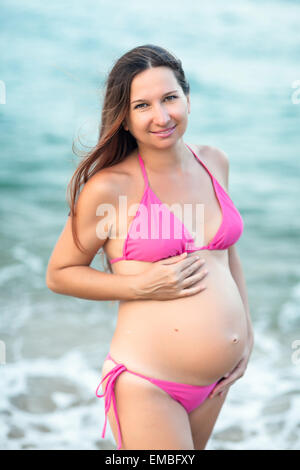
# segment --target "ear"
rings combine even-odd
[[[122,124],[125,131],[128,131],[128,127],[125,120],[124,122],[123,120]]]

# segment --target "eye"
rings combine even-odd
[[[175,95],[169,95],[171,96],[167,96],[165,99],[165,100],[169,98],[175,98],[176,100],[177,96]],[[137,109],[141,106],[145,105],[147,103],[142,103],[136,106],[135,107],[134,109]]]
[[[146,103],[141,103],[143,104],[136,105],[134,109],[137,109],[141,106],[145,104]]]
[[[166,99],[169,98],[177,98],[177,96],[173,95],[169,95],[171,96],[167,96]]]

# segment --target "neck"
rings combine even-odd
[[[139,153],[147,169],[154,173],[168,173],[172,172],[177,171],[182,173],[187,171],[191,161],[191,153],[190,149],[186,146],[182,140],[180,140],[173,146],[171,148],[161,149],[139,146],[137,150],[137,154]]]

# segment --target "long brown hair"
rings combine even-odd
[[[75,244],[82,252],[86,251],[78,239],[75,222],[75,205],[81,188],[92,176],[103,168],[112,166],[126,159],[127,155],[137,147],[136,140],[129,131],[124,130],[123,123],[129,111],[131,82],[140,72],[153,67],[166,66],[172,70],[185,95],[189,95],[190,87],[183,70],[181,61],[165,49],[151,44],[147,44],[132,49],[119,58],[112,67],[104,85],[104,96],[99,137],[97,144],[90,151],[86,152],[74,173],[67,187],[70,211],[68,215],[72,217],[72,232]],[[107,256],[105,256],[106,262],[105,271],[113,272]],[[73,142],[72,149],[76,155],[76,150]],[[102,252],[102,257],[104,253],[102,249],[97,253]]]

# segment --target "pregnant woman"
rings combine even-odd
[[[243,272],[235,244],[243,232],[243,221],[228,193],[228,157],[221,151],[209,145],[187,145],[183,140],[190,111],[190,88],[179,60],[163,48],[151,44],[132,49],[116,61],[107,79],[99,141],[81,162],[70,181],[71,207],[68,219],[49,261],[47,273],[47,286],[55,292],[92,300],[119,300],[117,325],[102,370],[102,377],[96,391],[97,397],[104,397],[105,408],[104,437],[108,419],[119,449],[205,449],[206,445],[231,385],[244,374],[253,348],[253,333]],[[100,272],[89,266],[100,249],[104,251],[110,272]]]

